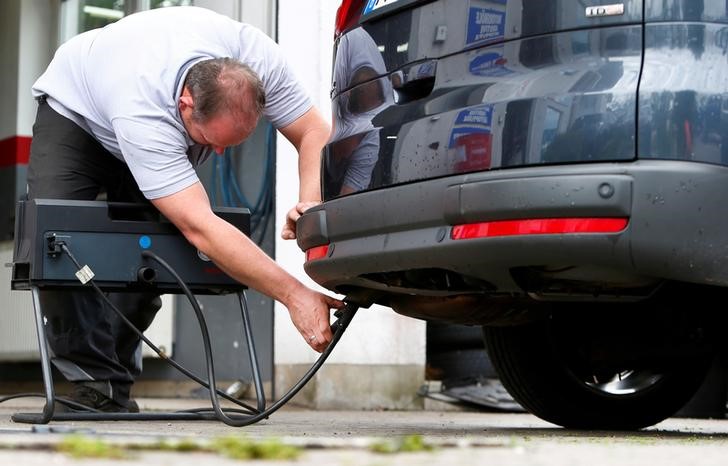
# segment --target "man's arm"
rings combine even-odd
[[[330,309],[343,307],[343,303],[325,295],[311,290],[279,266],[247,237],[235,227],[218,217],[212,212],[207,195],[199,182],[177,193],[151,201],[156,208],[178,228],[189,242],[206,255],[219,267],[233,278],[259,291],[284,304],[288,309],[293,323],[310,346],[321,353],[332,339],[330,328]]]
[[[298,167],[299,171],[299,201],[296,206],[289,211],[286,218],[286,223],[281,234],[284,239],[295,239],[295,223],[302,213],[307,209],[321,202],[320,182],[321,152],[330,135],[330,126],[314,106],[304,114],[289,125],[279,131],[293,144],[299,155]]]

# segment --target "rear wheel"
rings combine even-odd
[[[564,427],[586,429],[638,429],[658,423],[678,411],[698,389],[706,374],[713,354],[706,328],[700,328],[699,322],[690,322],[688,327],[673,327],[668,330],[655,322],[664,322],[669,319],[654,320],[654,316],[646,315],[642,321],[621,320],[619,316],[605,314],[603,319],[585,318],[583,313],[567,312],[552,315],[548,320],[527,325],[508,327],[484,327],[484,334],[490,358],[507,390],[525,408],[538,417]]]

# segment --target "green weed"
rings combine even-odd
[[[116,446],[103,441],[103,440],[74,435],[64,439],[57,445],[57,450],[78,459],[89,458],[124,459],[128,457],[127,453],[122,449]]]
[[[78,459],[89,458],[124,459],[129,458],[129,451],[155,451],[188,452],[198,451],[224,455],[232,459],[247,460],[255,459],[262,460],[293,460],[298,458],[301,452],[299,448],[284,444],[276,440],[253,441],[242,437],[226,437],[217,439],[208,444],[197,443],[193,440],[184,440],[177,442],[172,442],[164,440],[154,443],[144,444],[130,444],[122,446],[116,446],[102,440],[79,436],[66,437],[57,447],[57,450]]]
[[[434,449],[433,445],[427,444],[421,435],[410,435],[399,439],[393,440],[388,440],[375,443],[370,446],[370,450],[376,453],[389,454],[396,453],[430,451]]]
[[[301,452],[299,448],[281,443],[280,441],[272,439],[259,442],[254,442],[243,437],[226,437],[215,440],[212,444],[212,449],[217,452],[233,459],[249,460],[250,459],[275,460],[293,460],[299,457]]]

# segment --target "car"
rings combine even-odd
[[[297,223],[298,245],[306,254],[305,270],[317,283],[362,305],[383,304],[406,316],[436,322],[482,326],[488,354],[504,386],[523,407],[546,421],[572,429],[638,429],[658,423],[678,411],[697,391],[728,332],[723,304],[728,296],[728,113],[728,10],[724,3],[699,0],[627,0],[606,5],[594,0],[344,0],[337,15],[332,91],[333,132],[322,154],[322,204],[307,211]]]

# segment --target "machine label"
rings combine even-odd
[[[91,269],[88,265],[84,265],[82,268],[75,273],[76,276],[81,283],[84,284],[88,283],[92,279],[93,279],[95,275]]]

